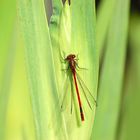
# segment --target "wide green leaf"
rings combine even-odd
[[[116,3],[116,0],[102,0],[97,10],[97,19],[96,34],[97,44],[99,56],[101,59],[104,48],[105,45],[104,45],[107,33],[110,23],[111,20],[114,12],[114,8]]]
[[[140,32],[140,17],[138,13],[134,14],[132,14],[130,19],[129,38],[129,44],[126,67],[125,80],[124,94],[122,110],[122,114],[120,120],[121,123],[120,123],[118,136],[119,135],[118,139],[121,140],[125,140],[140,139],[140,135],[139,131],[140,127],[140,120],[139,122],[140,114],[139,108],[140,90],[140,85],[139,87],[140,79],[140,72],[139,74],[140,68],[140,38],[139,40]]]
[[[102,139],[109,140],[115,140],[116,133],[118,124],[118,120],[120,108],[121,97],[123,81],[123,76],[125,61],[126,46],[127,32],[128,25],[129,5],[129,0],[117,0],[116,3],[114,10],[113,16],[110,23],[109,28],[107,39],[107,43],[105,52],[105,56],[103,58],[103,62],[99,84],[98,103],[97,111],[96,113],[95,122],[93,130],[93,134],[92,139],[99,140],[104,140]]]
[[[51,42],[49,34],[48,24],[46,20],[46,16],[44,2],[43,0],[30,0],[32,1],[27,0],[21,1],[23,0],[19,0],[18,3],[18,7],[19,19],[21,27],[21,31],[22,33],[25,46],[25,54],[27,69],[29,84],[31,96],[31,100],[33,109],[36,134],[36,139],[39,140],[46,140],[46,137],[48,140],[57,139],[63,139],[63,132],[60,128],[61,120],[58,103],[57,92],[53,65],[52,54],[51,46]]]
[[[50,31],[52,43],[53,52],[55,68],[56,77],[58,88],[58,93],[60,101],[60,106],[62,103],[60,98],[67,94],[64,111],[61,113],[63,118],[63,123],[65,127],[65,131],[67,135],[67,139],[73,140],[78,139],[84,140],[86,139],[90,139],[93,124],[94,120],[94,111],[90,109],[86,101],[81,88],[80,93],[84,110],[85,117],[85,121],[83,123],[81,120],[78,106],[77,97],[75,90],[75,87],[70,88],[71,85],[73,85],[73,79],[67,79],[68,73],[61,70],[67,68],[67,65],[63,62],[67,55],[71,54],[75,54],[78,59],[78,66],[82,68],[86,68],[88,70],[79,69],[78,73],[95,98],[96,98],[97,85],[98,73],[98,59],[97,49],[95,45],[95,1],[89,0],[90,1],[79,0],[71,1],[71,5],[66,1],[60,13],[54,13],[51,18],[50,25]],[[73,100],[72,104],[73,106],[73,111],[71,114],[71,100]],[[66,91],[65,87],[68,83],[68,88]],[[55,6],[54,10],[59,11]],[[96,107],[94,104],[94,110]]]
[[[16,10],[16,2],[15,0],[11,1],[3,0],[5,1],[0,1],[0,111],[0,139],[4,140],[5,139],[6,127],[6,121],[7,111],[9,99],[9,94],[11,82],[11,78],[13,67],[14,56],[16,47],[15,38],[16,38],[16,34],[14,31],[15,24]]]

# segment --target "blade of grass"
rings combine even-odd
[[[22,41],[22,39],[19,33],[18,26],[19,25],[16,26],[17,32],[16,40],[17,44],[17,48],[15,54],[15,61],[13,66],[13,70],[11,80],[10,96],[9,99],[7,114],[6,133],[6,140],[16,140],[14,139],[22,140],[23,135],[23,133],[26,138],[26,140],[35,140],[35,134],[33,116],[32,109],[30,99],[27,80],[25,67],[24,52],[24,45]]]
[[[138,14],[132,14],[130,20],[129,37],[129,41],[130,45],[128,53],[128,59],[126,69],[125,81],[124,96],[124,100],[122,110],[123,110],[123,114],[121,120],[120,120],[122,123],[119,130],[119,140],[125,140],[140,139],[140,135],[139,131],[140,127],[140,120],[139,122],[140,114],[139,108],[140,102],[139,104],[140,94],[140,85],[139,87],[140,79],[140,56],[140,38],[139,40],[140,32],[140,15]]]
[[[126,44],[127,32],[128,22],[129,4],[129,0],[118,0],[114,9],[114,13],[109,27],[109,31],[107,41],[106,54],[105,52],[104,60],[101,72],[101,75],[99,85],[99,91],[98,106],[95,119],[95,123],[94,125],[92,139],[101,140],[105,139],[106,140],[115,140],[116,133],[117,129],[118,117],[120,106],[120,101],[122,91],[123,75],[125,60]]]
[[[61,79],[64,78],[64,75],[62,75],[62,65],[60,61],[61,57],[60,52],[60,46],[63,47],[63,40],[65,43],[65,40],[64,41],[63,37],[65,38],[65,33],[69,34],[69,32],[65,31],[64,28],[65,27],[70,31],[69,27],[70,26],[65,26],[65,22],[69,25],[71,24],[70,20],[69,19],[70,17],[68,16],[66,16],[70,14],[70,9],[68,5],[68,2],[65,6],[61,7],[56,4],[57,2],[54,0],[53,3],[54,10],[52,17],[51,15],[49,30],[50,28],[50,33],[52,45],[53,54],[55,71],[57,83],[59,100],[60,100],[60,96],[61,98],[62,96],[63,91],[62,90],[63,84],[61,84],[65,82],[65,79]],[[66,135],[66,139],[69,139],[68,132],[66,128],[66,125],[64,121],[63,120],[63,124],[62,124],[64,129],[63,133]],[[60,102],[59,109],[62,103],[59,101]],[[61,34],[62,36],[60,36]]]
[[[16,13],[16,2],[15,0],[10,2],[6,0],[0,4],[0,47],[1,45],[0,50],[0,139],[5,140],[5,135],[6,131],[5,127],[6,123],[7,107],[7,106],[9,99],[10,82],[11,80],[12,68],[14,59],[14,55],[16,47],[15,42],[15,34],[13,33],[15,21]],[[10,12],[7,12],[8,11]]]
[[[13,30],[15,21],[16,11],[16,1],[14,0],[14,1],[9,3],[9,1],[5,0],[6,1],[2,1],[0,5],[0,47],[1,45],[0,50],[0,88],[2,83],[1,79],[3,78],[3,73],[5,70],[5,66],[7,63],[7,61],[6,60],[9,54],[9,49],[11,46],[11,39],[13,34]],[[9,12],[6,11],[10,10],[9,11]]]
[[[97,91],[98,75],[98,65],[99,57],[97,53],[97,50],[95,36],[96,25],[95,14],[95,1],[93,0],[86,1],[84,0],[73,0],[71,3],[71,48],[67,48],[68,52],[71,52],[77,54],[79,59],[78,62],[79,67],[83,67],[87,69],[87,71],[82,70],[78,71],[78,72],[85,83],[91,92],[94,97],[96,98]],[[76,139],[90,139],[91,135],[92,128],[94,120],[94,111],[91,111],[87,105],[86,107],[86,103],[83,97],[82,97],[83,105],[86,108],[85,115],[86,116],[84,124],[79,129],[75,123],[74,125]],[[80,91],[81,95],[82,96],[82,91]],[[76,135],[77,132],[77,137]]]
[[[58,58],[60,57],[59,50],[59,39],[60,35],[59,32],[60,28],[59,30],[60,26],[59,28],[60,24],[60,18],[62,10],[63,7],[62,2],[61,0],[53,0],[52,2],[53,12],[51,17],[50,20],[49,28],[51,40],[53,53],[53,56],[55,64],[54,67],[55,67],[54,71],[55,69],[55,73],[59,73],[59,74],[56,74],[56,80],[60,78],[59,77],[60,74],[59,70],[61,70],[61,67],[59,63],[61,61]],[[57,80],[57,84],[61,84],[62,82],[59,83]],[[57,87],[59,87],[58,85]]]
[[[84,67],[88,69],[88,71],[84,71],[82,70],[78,71],[78,72],[92,93],[94,97],[96,97],[98,73],[98,60],[97,49],[95,45],[95,1],[74,0],[72,1],[70,7],[67,0],[64,5],[64,6],[60,15],[60,17],[59,26],[55,26],[57,22],[51,22],[51,33],[52,35],[54,30],[52,26],[55,28],[59,28],[58,32],[54,32],[58,36],[57,40],[54,36],[51,35],[52,42],[55,40],[57,43],[53,44],[53,52],[55,60],[55,66],[57,69],[56,73],[58,84],[59,91],[59,95],[61,96],[63,92],[63,88],[62,83],[64,83],[65,78],[65,73],[61,70],[63,67],[61,62],[60,61],[61,57],[59,53],[60,48],[60,52],[64,52],[66,56],[62,55],[62,57],[66,57],[67,54],[73,53],[77,55],[79,55],[79,59],[78,64],[80,67]],[[83,97],[82,97],[83,105],[85,107],[86,113],[86,117],[85,122],[81,123],[79,114],[77,106],[77,99],[74,103],[74,110],[73,114],[70,113],[70,109],[67,109],[64,113],[63,111],[64,125],[65,123],[67,133],[70,140],[81,139],[81,140],[90,139],[91,133],[94,117],[94,111],[89,110],[91,109],[86,109],[87,105],[86,107],[86,102]],[[67,91],[69,95],[71,94],[71,91]],[[76,93],[74,93],[75,97]]]
[[[70,38],[70,33],[71,27],[70,29],[71,24],[70,17],[70,8],[67,2],[61,10],[59,9],[60,7],[55,8],[60,10],[56,10],[60,12],[54,12],[51,18],[50,23],[50,34],[52,43],[53,55],[55,64],[54,67],[55,65],[55,70],[58,88],[60,92],[60,90],[62,86],[63,81],[64,83],[64,79],[61,78],[65,75],[62,75],[62,70],[60,69],[64,69],[62,67],[62,63],[60,61],[61,57],[65,57],[63,56],[61,56],[60,51],[61,47],[64,48],[68,45],[69,45],[67,41],[67,35],[65,34],[68,34],[68,38]]]
[[[0,111],[1,109],[0,114],[0,139],[4,139],[3,140],[5,139],[6,130],[5,127],[7,119],[7,112],[9,100],[9,98],[10,94],[9,96],[11,85],[11,77],[13,69],[13,65],[15,52],[16,48],[15,37],[12,42],[13,42],[12,45],[9,46],[11,46],[8,51],[8,56],[7,60],[5,60],[7,64],[6,63],[4,70],[5,68],[4,74],[3,72],[3,77],[1,86],[0,91]],[[15,34],[12,35],[15,36]]]
[[[36,129],[37,140],[46,140],[46,138],[49,140],[56,139],[54,140],[61,139],[65,139],[64,137],[63,130],[61,133],[61,120],[58,103],[57,92],[54,73],[51,46],[51,42],[49,34],[48,25],[46,21],[46,18],[44,2],[43,0],[30,0],[32,1],[24,0],[25,1],[19,0],[18,5],[19,19],[21,26],[21,32],[22,30],[25,46],[25,52],[26,60],[28,75],[30,86],[31,99],[33,108],[34,117]]]
[[[112,18],[114,12],[114,8],[116,4],[116,0],[102,0],[100,4],[98,9],[97,10],[97,19],[96,34],[97,44],[99,56],[101,59],[103,49],[104,47],[104,43],[106,38],[107,32],[109,25],[110,22]]]

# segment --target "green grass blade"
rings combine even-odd
[[[0,138],[4,140],[5,138],[6,131],[5,127],[7,120],[7,114],[9,99],[10,94],[11,82],[11,78],[13,69],[13,65],[15,52],[17,45],[15,42],[15,39],[14,38],[12,42],[14,42],[9,46],[11,46],[8,51],[8,56],[7,60],[3,60],[8,64],[5,65],[4,70],[5,70],[3,74],[2,82],[0,90],[0,111],[1,109],[0,116]],[[14,33],[13,35],[15,37],[16,37]]]
[[[126,44],[127,32],[128,22],[129,4],[129,0],[118,0],[114,9],[114,13],[110,24],[108,36],[107,41],[106,51],[102,68],[99,86],[99,91],[98,106],[96,114],[95,122],[93,130],[93,134],[92,139],[99,140],[104,140],[102,139],[109,140],[115,140],[116,133],[117,129],[118,118],[120,106],[120,101],[122,91],[123,75],[125,60]]]
[[[62,94],[60,93],[63,93],[62,89],[64,82],[65,84],[65,80],[66,79],[62,79],[62,77],[64,78],[64,75],[62,75],[62,69],[63,69],[62,65],[60,61],[61,57],[60,52],[60,46],[62,45],[63,47],[63,45],[59,43],[62,41],[63,43],[63,40],[66,41],[62,38],[64,37],[59,36],[63,33],[64,30],[64,34],[63,34],[65,37],[65,32],[63,25],[65,24],[61,25],[61,22],[63,22],[67,21],[68,18],[69,20],[69,16],[67,16],[67,13],[70,13],[70,10],[68,5],[63,6],[65,7],[55,7],[56,12],[54,11],[52,16],[50,20],[50,25],[49,30],[50,28],[50,33],[52,44],[53,53],[55,72],[57,83],[59,100],[59,106],[57,107],[61,108],[61,104],[62,104],[60,101],[60,96],[62,99]],[[66,129],[66,125],[64,121],[63,120],[63,125],[62,123],[63,131],[62,129],[64,136],[65,134],[65,139],[69,139],[68,132]],[[66,23],[70,24],[71,23],[68,19],[68,22]],[[61,115],[63,119],[63,117],[62,115],[60,111],[60,117]],[[54,4],[53,7],[55,6]],[[61,30],[62,27],[62,32]]]
[[[5,0],[5,1],[0,2],[0,47],[1,45],[0,50],[0,139],[5,140],[6,126],[7,107],[9,100],[9,95],[11,78],[13,67],[14,55],[16,47],[15,38],[15,33],[13,33],[14,29],[16,13],[16,0],[8,2],[10,1]]]
[[[125,140],[140,139],[140,135],[139,131],[140,127],[140,120],[139,122],[140,114],[139,108],[140,102],[139,103],[140,95],[140,85],[139,87],[140,79],[140,56],[140,38],[139,40],[140,32],[140,18],[139,14],[132,14],[130,19],[129,38],[129,47],[127,63],[126,68],[125,80],[124,97],[123,104],[122,108],[123,112],[121,119],[121,123],[119,131],[119,140]]]
[[[71,48],[67,48],[67,53],[71,52],[72,53],[78,54],[78,65],[81,67],[87,68],[87,71],[81,70],[78,72],[85,83],[95,98],[96,98],[97,84],[98,80],[98,61],[99,61],[95,39],[95,27],[96,29],[95,22],[96,24],[95,17],[95,1],[91,0],[87,1],[83,0],[73,0],[71,3]],[[76,124],[74,124],[75,130],[75,139],[81,139],[85,140],[86,139],[90,139],[94,120],[94,111],[90,111],[89,106],[86,106],[87,104],[84,99],[85,98],[82,98],[83,104],[86,108],[85,109],[85,121],[79,129]],[[74,118],[72,122],[75,122]],[[82,95],[82,90],[81,92],[81,97]]]
[[[97,22],[96,31],[97,35],[96,33],[97,43],[98,51],[100,58],[101,58],[104,45],[104,44],[106,37],[107,32],[109,25],[110,21],[112,18],[114,12],[114,8],[116,3],[116,0],[102,0],[100,4],[98,9],[97,10]]]
[[[14,25],[15,24],[16,10],[16,1],[14,0],[15,1],[8,3],[10,2],[6,0],[1,2],[0,3],[0,47],[1,45],[0,50],[0,88],[2,83],[1,80],[3,77],[3,72],[6,70],[4,69],[7,62],[6,60],[9,54],[9,50],[11,46],[12,43],[11,43],[13,36],[12,38]],[[9,11],[9,12],[6,11],[10,10]]]
[[[25,64],[24,47],[21,36],[19,34],[19,30],[15,33],[17,33],[16,37],[17,45],[16,51],[14,55],[15,59],[12,72],[11,84],[9,101],[8,104],[7,116],[6,131],[6,140],[22,140],[23,135],[24,136],[26,140],[35,140],[35,134],[34,125],[33,116],[30,99],[28,87],[28,84],[26,75]],[[16,29],[18,29],[18,26],[16,26]]]
[[[62,83],[65,84],[65,79],[66,73],[60,70],[63,68],[67,67],[60,62],[61,57],[59,51],[59,49],[63,58],[67,55],[71,53],[73,53],[78,56],[79,59],[78,64],[81,68],[82,67],[89,69],[87,71],[83,70],[79,70],[78,72],[94,96],[96,97],[97,86],[98,68],[98,60],[97,49],[95,45],[95,2],[91,0],[90,1],[78,0],[71,1],[71,3],[70,7],[67,0],[65,4],[63,7],[62,12],[60,16],[59,22],[57,22],[53,20],[51,20],[50,29],[51,37],[53,44],[53,51],[55,63],[56,71],[57,82],[59,91],[59,96],[61,97],[64,91]],[[61,114],[63,114],[64,122],[68,138],[69,140],[82,139],[80,140],[90,139],[93,124],[94,116],[94,111],[91,111],[88,106],[81,92],[83,106],[85,106],[85,122],[81,122],[79,114],[79,109],[78,109],[76,93],[74,91],[74,110],[72,114],[70,112],[70,98],[69,99],[67,103],[67,109]],[[70,88],[66,93],[70,96],[71,92]],[[82,90],[79,91],[82,92]]]
[[[96,98],[97,85],[98,81],[98,62],[99,58],[98,57],[96,44],[95,37],[96,26],[96,22],[95,17],[96,19],[95,12],[95,1],[93,0],[88,1],[80,0],[79,1],[75,0],[71,4],[71,18],[72,24],[71,22],[72,27],[71,32],[71,50],[76,54],[78,54],[79,62],[78,60],[78,65],[81,67],[87,68],[87,71],[85,71],[81,70],[81,74],[83,71],[82,79],[83,79],[85,83],[91,91],[93,95]],[[89,124],[90,120],[91,119],[85,121],[87,121],[87,124]],[[92,119],[94,119],[94,115],[92,113]],[[89,113],[90,114],[88,111],[87,114]]]
[[[55,139],[55,140],[59,139],[63,139],[63,136],[59,133],[61,133],[60,125],[61,121],[59,109],[57,96],[57,92],[53,67],[52,53],[51,48],[51,42],[49,34],[48,25],[46,21],[46,16],[44,6],[44,1],[42,0],[30,0],[32,1],[24,0],[25,1],[19,0],[18,5],[19,18],[21,26],[21,32],[22,30],[25,46],[25,51],[27,68],[28,74],[28,78],[30,83],[31,101],[32,101],[34,117],[36,129],[37,140],[46,140],[46,138],[49,140]]]

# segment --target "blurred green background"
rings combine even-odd
[[[36,138],[34,121],[32,108],[27,77],[26,65],[25,64],[24,46],[24,42],[19,29],[20,25],[18,19],[18,10],[17,6],[18,0],[14,0],[10,1],[6,0],[0,0],[0,140],[35,140]],[[125,58],[123,73],[122,77],[121,92],[121,98],[119,104],[119,111],[117,119],[117,127],[115,130],[115,137],[111,140],[140,140],[140,134],[139,132],[140,128],[140,108],[139,110],[140,104],[140,0],[131,0],[129,11],[127,38],[126,47],[124,53]],[[103,37],[102,52],[100,58],[100,66],[99,83],[98,87],[100,88],[100,84],[101,74],[103,70],[104,61],[104,57],[106,53],[107,35],[108,31],[105,32]],[[47,19],[49,20],[52,13],[51,0],[46,0],[45,2]],[[96,4],[97,22],[100,15],[98,13],[101,7],[105,0],[96,0]],[[93,140],[99,140],[94,138],[94,126],[93,128]],[[106,8],[112,7],[109,4]],[[98,94],[98,97],[103,96],[103,95]],[[116,80],[115,79],[112,75],[112,80]],[[105,17],[100,17],[101,19],[105,19]],[[107,125],[111,122],[106,122]],[[106,11],[108,9],[101,9]],[[116,54],[118,58],[120,56]],[[115,71],[111,71],[112,74]],[[101,132],[100,135],[104,135]],[[114,88],[113,86],[109,88]],[[104,130],[106,127],[104,125]],[[103,140],[108,140],[107,138]],[[124,5],[121,6],[124,7]]]

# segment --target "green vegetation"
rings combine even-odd
[[[140,90],[139,86],[140,80],[140,64],[139,60],[140,54],[140,13],[130,13],[130,0],[101,0],[97,8],[95,5],[95,0],[71,0],[71,5],[67,0],[63,4],[61,0],[52,0],[52,13],[51,17],[47,17],[50,13],[51,5],[43,0],[15,0],[11,2],[7,0],[0,0],[0,90],[0,140],[90,140],[131,140],[140,138],[139,129],[140,126],[139,121],[140,114],[138,110],[140,97],[139,96]],[[81,121],[75,89],[72,85],[73,81],[67,75],[65,71],[67,67],[63,59],[69,54],[75,54],[78,59],[78,66],[86,69],[77,69],[78,73],[83,80],[93,96],[97,99],[98,107],[93,102],[94,110],[90,109],[85,99],[82,88],[79,87],[85,118],[84,122]],[[67,95],[64,104],[64,109],[61,110],[62,99],[65,93]],[[73,109],[71,114],[71,97],[72,99]]]

